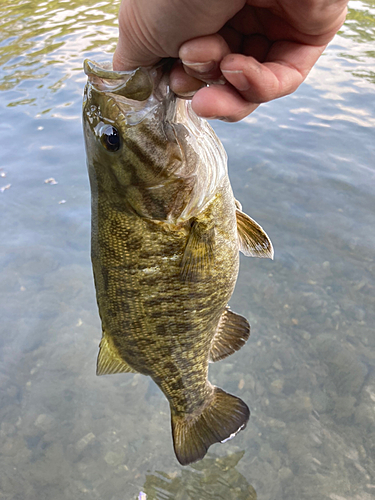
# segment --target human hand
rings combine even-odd
[[[119,15],[119,40],[114,57],[114,70],[130,70],[140,66],[152,65],[164,57],[180,58],[183,64],[176,64],[171,73],[170,86],[177,94],[184,95],[195,92],[192,102],[193,109],[198,115],[208,118],[220,118],[230,121],[238,121],[254,111],[260,104],[292,93],[302,83],[328,43],[345,21],[347,0],[178,0],[122,0]],[[208,82],[208,87],[200,88]]]

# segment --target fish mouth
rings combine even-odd
[[[170,124],[174,130],[175,124],[186,125],[192,118],[195,122],[198,118],[191,109],[190,101],[176,95],[169,87],[169,75],[173,61],[166,59],[162,60],[153,67],[141,68],[131,71],[114,71],[110,62],[100,63],[86,59],[83,66],[84,71],[88,78],[88,87],[93,89],[100,94],[114,94],[119,96],[118,104],[124,114],[128,125],[135,125],[151,113],[157,109],[162,122]],[[131,112],[126,108],[132,106]],[[132,103],[126,100],[131,99]]]
[[[109,93],[120,95],[126,98],[138,101],[145,101],[150,97],[154,90],[154,86],[151,71],[146,68],[139,68],[133,71],[113,71],[111,63],[105,63],[101,65],[86,58],[84,62],[84,72],[88,77],[88,81],[95,90],[100,93]]]

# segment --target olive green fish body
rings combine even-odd
[[[227,304],[232,294],[238,273],[239,249],[248,255],[271,256],[272,246],[262,229],[243,212],[234,198],[227,173],[225,151],[209,125],[195,116],[187,102],[178,99],[169,90],[167,73],[160,67],[126,74],[100,68],[92,63],[85,63],[85,70],[90,79],[86,88],[83,113],[86,147],[92,196],[92,260],[99,312],[102,320],[103,333],[98,360],[97,373],[137,372],[151,376],[170,402],[175,453],[180,462],[186,464],[202,458],[211,444],[230,438],[246,425],[249,415],[248,407],[239,399],[211,385],[207,380],[208,362],[219,360],[239,349],[249,337],[249,327],[246,320],[228,309]]]
[[[201,215],[210,222],[225,215],[226,223],[215,231],[215,267],[202,273],[199,280],[187,280],[181,277],[181,262],[189,235],[190,221],[174,228],[138,217],[134,214],[117,211],[108,200],[100,200],[97,205],[97,216],[93,217],[92,240],[92,257],[99,309],[103,324],[103,331],[109,333],[119,356],[136,371],[152,377],[168,398],[173,409],[179,412],[190,412],[200,406],[211,389],[207,384],[208,359],[211,343],[221,316],[233,291],[238,270],[238,244],[233,231],[235,227],[235,207],[227,185],[206,208]],[[228,211],[232,211],[232,217],[228,217]]]

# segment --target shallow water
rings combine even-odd
[[[151,380],[140,375],[95,376],[95,362],[101,334],[89,258],[90,200],[81,128],[81,100],[85,78],[81,69],[84,56],[107,61],[115,47],[117,2],[2,0],[0,8],[0,100],[1,111],[0,190],[1,219],[0,344],[0,498],[5,500],[158,499],[369,500],[375,496],[375,154],[375,0],[350,2],[349,20],[296,94],[265,105],[239,124],[213,123],[227,150],[232,186],[245,211],[264,226],[275,246],[275,261],[241,258],[241,269],[231,307],[249,318],[253,330],[249,341],[238,353],[210,367],[210,381],[246,400],[252,413],[247,429],[225,445],[213,445],[207,458],[191,467],[181,468],[173,456],[168,402]]]

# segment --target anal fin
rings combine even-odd
[[[246,318],[226,308],[221,317],[214,337],[212,343],[209,361],[214,362],[223,359],[237,351],[246,343],[250,335],[250,326]]]
[[[239,209],[238,204],[236,210],[237,228],[240,246],[240,251],[247,256],[269,258],[273,259],[274,253],[273,246],[268,236],[261,226],[250,217]]]
[[[97,360],[97,368],[96,373],[98,376],[102,375],[120,373],[124,373],[129,372],[136,373],[138,372],[128,365],[118,354],[113,344],[103,331],[103,336],[99,346],[100,349]]]
[[[175,454],[179,462],[183,465],[187,465],[203,458],[211,445],[218,442],[224,442],[232,438],[241,430],[245,427],[249,419],[250,413],[249,409],[245,403],[239,398],[225,392],[219,388],[214,387],[212,397],[208,403],[199,411],[192,414],[177,415],[172,412],[172,431]]]

